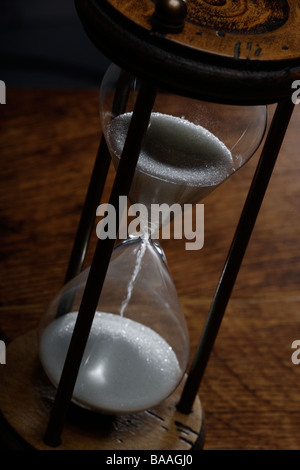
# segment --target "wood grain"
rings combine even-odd
[[[266,0],[211,1],[205,0],[188,0],[187,5],[188,12],[183,32],[167,34],[167,38],[191,48],[208,53],[218,54],[224,57],[260,61],[282,60],[299,58],[299,25],[300,11],[298,2],[283,0],[278,1]],[[154,3],[146,0],[108,0],[111,4],[127,18],[146,29],[151,29],[151,19],[154,9]],[[239,44],[239,55],[236,55],[237,44]]]
[[[296,107],[241,269],[199,393],[206,417],[206,449],[299,449],[300,402],[299,391],[300,366],[291,362],[291,343],[300,337],[299,314],[300,301],[299,212],[300,195],[299,182],[300,172],[299,145],[300,107]],[[37,327],[47,304],[61,287],[87,186],[99,143],[98,90],[80,91],[50,90],[7,90],[7,105],[1,106],[0,151],[1,180],[0,191],[1,241],[0,248],[0,331],[6,343]],[[205,241],[203,249],[196,253],[184,250],[184,240],[162,240],[171,273],[185,313],[189,330],[192,357],[196,347],[210,304],[258,158],[258,153],[236,174],[203,201],[205,205]],[[97,237],[94,231],[85,264],[89,265]],[[107,187],[104,196],[107,200],[109,192]],[[115,172],[111,169],[109,183]]]
[[[221,0],[190,0],[188,3],[188,16],[187,21],[199,27],[209,28],[222,33],[255,33],[253,34],[267,33],[279,28],[288,20],[289,14],[289,6],[286,0],[273,1],[267,0],[252,1],[250,0],[231,1]]]
[[[291,96],[291,84],[300,78],[300,60],[299,53],[300,31],[300,12],[299,3],[295,0],[288,0],[288,14],[284,6],[287,2],[247,1],[206,2],[199,0],[187,4],[187,19],[181,32],[169,32],[157,30],[152,20],[154,12],[154,2],[147,0],[109,0],[102,2],[95,0],[75,0],[76,9],[86,34],[96,47],[113,62],[135,75],[181,94],[217,102],[231,103],[247,105],[266,103],[273,103]],[[193,21],[189,20],[189,6],[197,5],[197,15],[193,17]],[[269,23],[273,25],[279,11],[281,14],[280,27],[273,29]],[[205,17],[212,18],[211,23],[202,26]],[[261,17],[263,25],[268,24],[266,28],[261,27]],[[256,15],[259,10],[264,13]]]
[[[203,434],[201,430],[203,426],[203,417],[201,405],[198,397],[195,403],[193,413],[186,415],[179,412],[176,408],[182,385],[174,393],[158,406],[142,412],[129,415],[107,416],[96,413],[71,405],[68,414],[63,431],[61,444],[57,447],[49,447],[43,440],[55,394],[55,390],[43,371],[38,357],[37,342],[37,331],[33,330],[18,338],[8,346],[10,361],[5,370],[1,370],[0,392],[1,410],[7,421],[26,443],[39,450],[96,450],[188,450],[192,448],[199,449],[203,443]],[[15,364],[22,364],[21,368],[15,367]],[[14,396],[13,402],[10,396]]]

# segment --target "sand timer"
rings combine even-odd
[[[147,218],[139,218],[139,232],[131,233],[114,248],[93,320],[72,396],[74,402],[84,407],[107,414],[134,413],[156,406],[171,394],[181,381],[186,370],[189,356],[189,341],[184,316],[167,265],[166,259],[158,240],[160,226],[170,222],[170,217],[153,218],[153,208],[184,208],[186,204],[195,204],[239,169],[253,154],[261,142],[266,126],[266,106],[243,107],[211,104],[190,98],[177,96],[169,92],[157,90],[142,143],[129,193],[130,204],[137,204],[140,211],[144,207]],[[40,328],[40,356],[45,372],[54,384],[58,385],[89,274],[89,268],[66,284],[49,306]],[[140,81],[127,74],[124,83],[124,71],[113,64],[108,70],[102,82],[100,93],[100,108],[101,124],[106,142],[116,169],[119,165],[140,87]]]
[[[204,420],[198,390],[282,143],[294,106],[291,96],[292,84],[299,79],[299,55],[300,15],[294,1],[243,2],[243,8],[238,8],[235,2],[219,2],[171,0],[142,1],[136,0],[75,0],[77,11],[88,37],[116,66],[111,67],[104,78],[101,89],[101,120],[103,133],[68,267],[64,286],[51,303],[40,324],[38,350],[34,342],[35,330],[13,342],[8,349],[11,366],[5,365],[5,378],[0,384],[1,409],[6,419],[23,439],[36,449],[50,447],[96,449],[198,449],[203,443]],[[130,205],[139,204],[148,209],[155,205],[196,204],[243,165],[257,149],[265,129],[267,104],[277,105],[206,320],[194,358],[185,375],[188,356],[188,337],[184,318],[159,240],[159,228],[170,221],[163,218],[154,223],[147,217],[142,221],[140,234],[132,233],[118,244],[110,237],[98,240],[90,268],[80,272],[111,158],[117,168],[109,202],[116,210],[117,231],[120,212],[119,197],[126,196]],[[64,426],[67,439],[59,439]],[[75,403],[66,417],[71,399]],[[22,359],[24,368],[14,367]],[[41,362],[47,375],[39,372]],[[49,348],[55,358],[54,362],[48,355]]]

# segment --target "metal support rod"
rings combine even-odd
[[[109,168],[111,160],[105,139],[102,136],[99,146],[95,163],[81,216],[71,254],[64,282],[64,285],[80,273],[84,261],[94,222],[96,213],[96,209],[102,194]],[[71,311],[72,305],[74,300],[75,292],[73,294],[60,300],[58,304],[56,315],[57,318]]]
[[[104,136],[102,134],[94,166],[90,180],[89,185],[76,234],[65,277],[64,285],[80,273],[86,254],[95,219],[97,207],[102,196],[111,160],[110,154]],[[125,112],[131,85],[133,78],[128,72],[121,70],[117,83],[112,108],[112,116],[114,117]],[[57,310],[56,317],[59,317],[69,312],[72,307],[74,296],[70,295],[67,299],[63,299],[59,302]]]
[[[115,239],[107,238],[98,241],[91,265],[87,281],[67,355],[57,390],[55,399],[44,438],[44,442],[50,446],[58,446],[61,441],[61,435],[67,411],[73,392],[82,358],[88,338],[112,253],[115,243]],[[147,129],[156,94],[154,86],[144,82],[138,94],[118,168],[109,201],[116,209],[116,222],[118,230],[119,212],[119,196],[128,195],[134,174],[143,139]]]
[[[80,273],[84,261],[94,222],[96,214],[96,210],[102,194],[111,160],[105,139],[102,135],[100,142],[86,197],[73,246],[69,262],[64,281],[65,284]]]
[[[65,278],[64,285],[80,273],[86,254],[96,214],[96,210],[103,191],[109,168],[111,160],[108,148],[104,138],[102,135],[99,146],[95,163],[80,220],[74,242]],[[62,316],[71,311],[75,295],[75,292],[67,297],[60,300],[57,307],[56,318]]]
[[[177,407],[180,412],[188,414],[192,411],[193,404],[197,394],[216,338],[240,267],[258,214],[282,143],[293,111],[294,106],[291,99],[288,99],[278,103],[262,152],[238,225],[225,263],[199,343],[191,367],[187,380]]]
[[[90,181],[78,227],[65,278],[64,283],[65,284],[80,272],[83,264],[91,234],[96,215],[96,210],[103,192],[104,187],[111,160],[108,148],[105,140],[102,134]],[[131,85],[133,78],[128,72],[121,70],[117,85],[112,107],[112,114],[114,117],[121,113],[125,112]]]

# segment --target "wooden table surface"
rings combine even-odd
[[[300,189],[299,185],[300,167],[299,149],[300,107],[296,107],[265,198],[199,392],[206,416],[206,449],[300,449],[300,396],[299,392],[300,366],[292,362],[292,341],[300,339],[300,239]],[[9,90],[7,92],[7,104],[0,107],[0,150],[1,180],[0,215],[1,229],[0,326],[1,338],[8,342],[38,325],[46,306],[62,285],[76,229],[99,142],[98,90]],[[258,158],[259,151],[242,169],[203,201],[205,205],[205,243],[203,249],[197,252],[184,250],[184,240],[161,240],[188,324],[192,358],[218,281]],[[97,238],[94,230],[85,264],[89,265]],[[102,198],[107,201],[109,186]],[[269,111],[271,116],[274,110],[272,105]],[[109,182],[114,177],[111,170]]]

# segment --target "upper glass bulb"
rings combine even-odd
[[[267,106],[235,106],[210,103],[176,95],[160,90],[157,94],[146,135],[143,142],[133,182],[129,196],[132,203],[142,203],[149,209],[152,204],[193,204],[203,198],[242,166],[256,151],[264,135],[267,119]],[[102,129],[116,168],[121,155],[139,87],[139,81],[131,78],[116,66],[112,65],[105,74],[100,91],[100,114]]]

